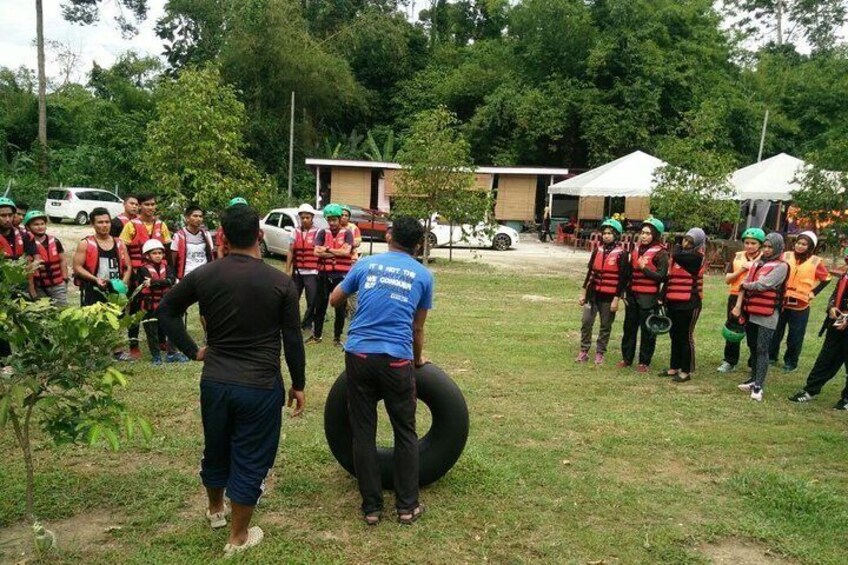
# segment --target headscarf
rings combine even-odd
[[[777,259],[783,253],[785,244],[782,236],[776,232],[771,232],[766,237],[766,242],[770,242],[772,249],[772,255],[765,257],[765,248],[763,248],[763,253],[762,260],[770,260]]]
[[[698,250],[704,246],[706,239],[706,235],[704,231],[700,228],[691,228],[685,235],[693,240],[693,249]]]

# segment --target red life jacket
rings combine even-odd
[[[12,230],[14,237],[14,247],[10,245],[5,236],[0,235],[0,248],[6,258],[14,260],[20,258],[24,253],[24,236],[18,229],[12,228]]]
[[[154,220],[152,232],[148,232],[147,228],[144,223],[140,218],[132,218],[131,222],[134,226],[135,230],[134,237],[131,243],[127,245],[131,263],[134,269],[142,266],[144,262],[142,251],[144,243],[150,239],[154,239],[158,240],[164,244],[162,240],[162,223],[159,219]]]
[[[100,248],[97,243],[96,236],[91,235],[84,238],[87,243],[86,253],[83,268],[93,276],[97,276],[99,260],[99,252]],[[122,251],[125,247],[124,242],[118,238],[112,237],[117,252],[119,276],[122,278],[128,266],[125,262]],[[73,283],[77,286],[81,286],[82,280],[75,275]]]
[[[743,311],[749,315],[766,316],[771,316],[778,308],[782,301],[782,292],[785,281],[778,288],[761,291],[757,291],[745,290],[743,305]],[[755,267],[750,270],[745,282],[754,282],[765,276],[783,262],[779,260],[771,260]]]
[[[848,272],[842,275],[842,276],[838,282],[836,296],[835,300],[834,307],[841,310],[842,301],[845,295],[846,290],[848,290]]]
[[[591,276],[593,283],[593,288],[596,294],[611,295],[617,295],[621,276],[619,263],[621,255],[625,253],[621,246],[616,244],[607,254],[602,247],[596,250],[592,266],[592,272]]]
[[[163,285],[151,286],[141,289],[142,301],[142,309],[149,312],[155,311],[169,287]],[[167,279],[167,265],[163,260],[158,267],[150,263],[145,263],[142,268],[147,270],[151,282],[157,282]]]
[[[693,276],[685,269],[675,262],[672,256],[669,269],[668,280],[665,289],[665,300],[669,302],[689,302],[693,297],[693,291],[697,287],[699,297],[703,299],[704,276],[707,262],[703,260],[697,276]]]
[[[314,254],[315,238],[320,230],[314,226],[304,233],[302,229],[295,230],[294,239],[292,246],[292,251],[294,254],[294,262],[296,270],[318,270],[319,266],[319,258]]]
[[[127,213],[122,213],[117,216],[116,216],[121,222],[124,227],[131,219],[125,214]]]
[[[662,244],[652,244],[641,256],[639,253],[639,246],[634,247],[631,256],[632,273],[629,288],[634,293],[650,295],[659,293],[660,289],[660,283],[649,278],[639,269],[638,264],[640,258],[646,258],[648,262],[647,265],[649,269],[655,271],[657,267],[654,261],[656,255],[665,248]]]
[[[41,288],[46,288],[64,284],[65,276],[61,269],[61,255],[58,251],[56,240],[54,237],[48,235],[46,238],[46,246],[34,238],[36,249],[43,261],[41,267],[34,273],[34,281],[37,286]]]
[[[177,242],[177,259],[176,263],[177,273],[177,278],[181,279],[184,277],[187,254],[187,237],[189,234],[185,228],[181,228],[175,235],[173,240]],[[206,254],[207,262],[213,261],[213,245],[211,236],[207,230],[201,229],[199,233],[203,236],[204,241],[206,245]]]
[[[352,264],[351,257],[335,256],[331,258],[320,258],[320,269],[325,272],[333,272],[346,273],[350,271]],[[329,229],[324,229],[324,246],[330,249],[338,249],[342,247],[346,244],[346,238],[347,230],[340,228],[335,237]]]

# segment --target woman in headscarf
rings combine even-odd
[[[747,342],[753,360],[750,377],[738,386],[741,391],[750,392],[751,400],[762,401],[764,383],[768,372],[770,343],[779,319],[782,291],[790,268],[780,259],[785,246],[782,236],[777,233],[769,233],[763,243],[761,256],[749,271],[737,300],[737,304],[732,313],[734,317],[740,317],[744,311],[746,319],[746,334]]]
[[[699,228],[691,228],[673,250],[667,280],[663,290],[663,297],[668,316],[672,322],[670,333],[671,343],[671,355],[669,369],[660,375],[671,377],[674,382],[685,382],[691,379],[691,374],[695,367],[695,354],[694,331],[701,309],[703,294],[703,281],[705,269],[704,249],[706,238],[704,231]]]

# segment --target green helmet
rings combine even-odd
[[[745,230],[741,237],[742,240],[749,239],[753,239],[761,243],[765,241],[766,234],[762,229],[754,227]]]
[[[341,205],[331,203],[326,206],[323,210],[323,214],[325,218],[332,217],[341,217],[343,209]]]
[[[247,206],[248,202],[245,198],[241,197],[234,197],[228,202],[228,206],[226,207],[230,207],[238,205],[243,205]]]
[[[746,337],[744,326],[734,321],[728,321],[722,328],[722,335],[725,340],[730,343],[739,343]]]
[[[341,205],[341,206],[342,211],[346,211],[350,216],[352,213],[351,208],[347,205]]]
[[[653,335],[660,335],[668,333],[672,327],[672,323],[671,319],[664,315],[664,312],[659,314],[652,314],[645,320],[645,326]]]
[[[122,279],[110,279],[109,283],[111,287],[114,292],[122,295],[126,295],[129,291],[127,286]]]
[[[605,227],[612,227],[620,236],[623,232],[623,227],[621,223],[617,220],[611,218],[604,221],[601,225],[601,230]]]
[[[10,199],[6,197],[0,197],[0,207],[11,207],[15,212],[17,211],[17,207],[13,200]]]
[[[47,217],[45,213],[37,210],[32,210],[26,213],[24,217],[23,222],[24,226],[28,226],[31,221],[35,219],[41,218],[46,221]]]
[[[655,228],[661,236],[665,231],[665,227],[662,221],[653,217],[649,217],[642,222],[643,225],[649,225]]]

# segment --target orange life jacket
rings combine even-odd
[[[796,304],[805,307],[810,303],[813,291],[816,286],[816,272],[821,260],[818,256],[813,255],[809,257],[801,263],[797,263],[794,252],[785,252],[783,259],[789,266],[789,273],[787,278],[784,299],[785,302]]]
[[[732,271],[735,272],[741,270],[743,264],[749,261],[744,251],[741,251],[736,253],[732,262]],[[730,285],[729,294],[737,297],[741,289],[741,285],[748,273],[746,273],[739,276],[728,285]],[[756,261],[760,256],[759,252],[753,261]]]
[[[778,308],[782,300],[782,293],[785,282],[776,289],[757,291],[746,290],[743,302],[743,311],[749,315],[766,316],[771,316]],[[765,276],[783,262],[780,260],[771,260],[752,268],[749,272],[745,282],[754,282]]]
[[[64,284],[65,276],[61,268],[61,255],[58,251],[56,240],[53,236],[47,235],[45,245],[34,238],[36,249],[43,261],[41,267],[34,273],[34,281],[37,286],[41,288],[46,288]]]
[[[305,232],[301,229],[296,230],[294,234],[294,240],[292,244],[292,251],[294,254],[294,265],[297,270],[318,270],[319,266],[319,259],[315,254],[314,250],[315,246],[315,239],[320,229],[314,226]]]
[[[621,278],[620,265],[620,257],[625,253],[621,246],[616,244],[607,254],[602,247],[596,250],[592,266],[592,272],[591,276],[594,290],[596,294],[611,295],[617,295],[618,289]]]
[[[329,272],[346,273],[350,271],[352,264],[351,257],[335,256],[331,258],[320,258],[320,269],[325,272]],[[340,228],[335,236],[329,229],[323,230],[324,234],[324,247],[331,249],[338,249],[342,247],[346,244],[346,239],[347,229]]]
[[[635,246],[632,252],[631,257],[632,273],[629,287],[632,293],[651,295],[659,293],[660,287],[660,282],[648,278],[638,267],[638,263],[641,258],[646,258],[649,269],[655,271],[657,267],[654,261],[657,254],[665,248],[662,244],[654,243],[643,254],[639,255],[639,245]]]
[[[149,232],[143,221],[139,218],[133,218],[131,221],[135,228],[134,237],[131,243],[127,245],[131,263],[134,269],[142,266],[144,262],[142,251],[143,245],[150,239],[154,239],[158,240],[164,244],[162,240],[162,223],[159,219],[154,220],[151,233]]]
[[[164,285],[152,286],[145,287],[141,290],[142,300],[141,304],[144,311],[152,312],[156,310],[164,295],[168,288]],[[157,282],[167,279],[167,264],[163,261],[157,266],[150,263],[145,263],[142,268],[146,269],[149,275],[150,282]]]
[[[87,243],[85,259],[82,267],[93,276],[97,276],[99,260],[99,252],[100,248],[94,235],[91,235],[84,238]],[[118,259],[118,265],[119,277],[122,278],[128,266],[125,262],[122,251],[125,247],[124,242],[118,238],[113,237],[113,239]],[[74,284],[80,287],[83,281],[75,275]]]
[[[703,300],[704,275],[706,268],[706,261],[703,260],[697,276],[694,276],[688,271],[679,265],[672,256],[669,268],[668,278],[665,289],[665,300],[668,302],[689,302],[693,297],[693,292],[697,287],[698,295]]]
[[[172,239],[177,242],[177,255],[176,266],[178,279],[183,279],[185,272],[185,268],[187,256],[187,238],[189,234],[185,228],[180,228]],[[207,230],[201,228],[200,232],[206,245],[206,254],[207,262],[212,262],[214,258],[213,255],[213,244],[211,236]]]

